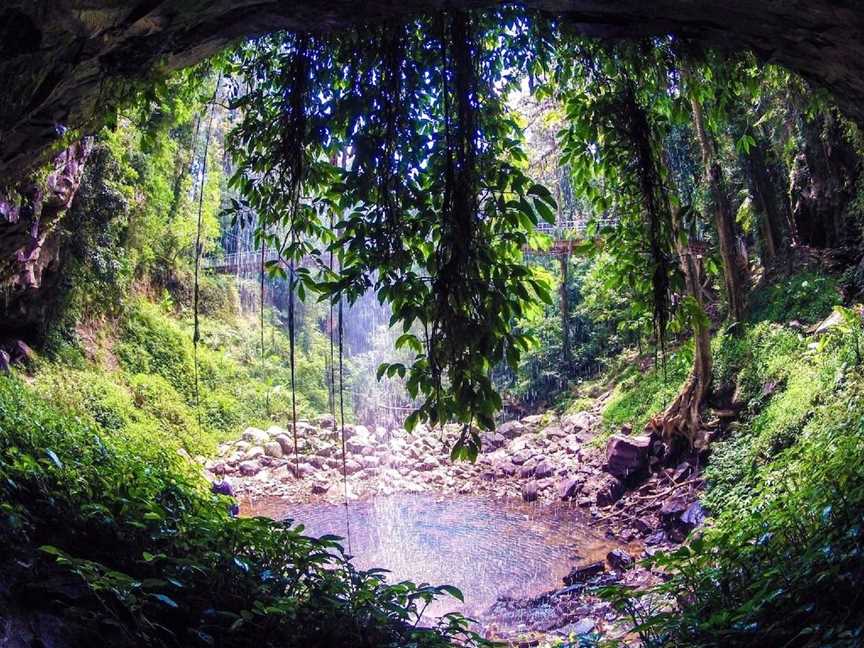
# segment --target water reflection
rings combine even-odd
[[[408,579],[416,582],[447,583],[460,587],[467,603],[463,606],[453,599],[438,602],[428,613],[438,615],[455,610],[482,619],[484,611],[500,596],[530,596],[561,586],[561,580],[575,560],[600,560],[609,549],[609,543],[580,517],[578,509],[527,505],[519,502],[423,494],[403,494],[350,503],[351,544],[355,562],[360,568],[383,567],[391,570],[390,581]],[[332,534],[346,536],[345,507],[333,505],[297,505],[278,500],[258,501],[243,514],[267,515],[278,519],[291,518],[303,523],[309,535]]]

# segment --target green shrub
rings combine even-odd
[[[850,362],[849,344],[854,332],[838,335],[805,354],[806,341],[786,328],[761,324],[748,330],[728,348],[720,374],[727,377],[735,375],[733,357],[741,361],[735,381],[753,396],[753,385],[771,379],[772,389],[756,395],[728,439],[714,444],[706,474],[709,489],[703,501],[715,515],[702,534],[672,554],[659,554],[647,562],[669,573],[669,581],[644,593],[614,588],[605,595],[641,621],[638,630],[644,645],[677,647],[740,646],[860,646],[864,640],[864,618],[861,614],[860,585],[864,569],[864,366]]]
[[[614,392],[604,408],[602,415],[606,430],[614,430],[625,424],[631,425],[634,433],[640,433],[651,418],[662,411],[678,392],[689,373],[692,361],[692,345],[689,343],[667,356],[665,364],[660,363],[647,371],[642,370],[637,364],[632,364],[619,375]]]
[[[805,271],[761,288],[751,296],[751,321],[787,322],[797,320],[803,323],[814,323],[830,315],[832,308],[841,301],[836,279],[811,271]]]
[[[124,369],[131,374],[155,374],[164,378],[180,393],[188,399],[194,395],[194,370],[191,338],[185,335],[179,326],[154,305],[144,300],[139,300],[130,306],[122,322],[120,342],[116,345],[116,353]]]
[[[482,640],[466,631],[466,622],[457,616],[442,619],[434,629],[417,626],[418,613],[432,597],[457,590],[404,583],[387,584],[379,573],[358,571],[348,562],[334,538],[313,539],[302,535],[302,527],[261,518],[232,519],[222,496],[211,495],[197,468],[157,439],[137,434],[134,427],[108,434],[96,424],[34,394],[28,386],[15,378],[0,377],[0,538],[9,567],[8,577],[38,588],[39,598],[30,604],[63,610],[63,630],[78,645],[146,646],[217,645],[228,647],[275,646],[411,646],[482,645]],[[75,582],[86,584],[84,593],[76,589]],[[26,563],[26,571],[12,569]]]

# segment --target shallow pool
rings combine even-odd
[[[390,579],[453,585],[461,589],[465,597],[464,606],[454,599],[439,601],[427,611],[436,616],[455,609],[482,620],[485,610],[500,596],[530,596],[563,586],[561,580],[576,561],[601,560],[611,544],[581,516],[578,508],[531,505],[511,501],[423,494],[404,494],[351,503],[348,508],[351,548],[355,564],[361,568],[382,567],[392,571]],[[298,505],[275,499],[257,501],[242,510],[245,515],[265,515],[278,519],[290,518],[304,524],[308,535],[335,534],[347,539],[345,507],[333,505]]]

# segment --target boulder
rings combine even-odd
[[[303,478],[307,477],[315,473],[315,467],[308,463],[300,463],[298,468],[299,470],[299,477]],[[291,470],[294,470],[293,464]]]
[[[518,469],[516,465],[509,461],[498,464],[498,468],[503,475],[508,476],[514,476],[517,472]]]
[[[358,453],[362,452],[364,448],[372,447],[371,441],[367,437],[356,435],[346,441],[346,448],[353,453]]]
[[[266,455],[270,457],[279,458],[283,457],[283,450],[280,444],[276,441],[271,441],[264,444],[263,448]]]
[[[619,479],[611,475],[606,475],[599,483],[596,492],[596,502],[598,506],[603,507],[613,504],[619,500],[623,495],[625,491],[624,483]]]
[[[549,477],[553,475],[554,471],[553,467],[545,459],[539,462],[534,470],[534,474],[536,478],[543,479]]]
[[[259,445],[269,441],[270,437],[265,431],[254,427],[247,427],[241,435],[242,440],[254,444]]]
[[[533,502],[538,499],[539,489],[539,485],[534,481],[524,483],[521,490],[521,494],[523,501],[528,502]]]
[[[329,429],[331,430],[336,428],[336,421],[335,417],[329,414],[323,414],[316,418],[316,423],[320,428],[325,429]]]
[[[370,435],[369,431],[367,427],[363,425],[354,425],[353,428],[352,436],[368,438]]]
[[[374,469],[379,467],[380,461],[378,457],[374,456],[365,456],[360,459],[360,461],[365,469]]]
[[[574,433],[583,432],[591,429],[594,425],[596,421],[596,416],[586,411],[582,411],[564,416],[561,421],[561,427],[568,433]]]
[[[619,435],[613,435],[607,443],[606,452],[606,463],[604,470],[614,476],[624,479],[633,474],[641,471],[647,467],[651,443],[650,436],[641,436],[631,437]]]
[[[559,498],[562,500],[571,500],[579,492],[582,482],[582,481],[576,478],[570,477],[559,482],[557,489]]]
[[[311,489],[312,494],[324,494],[328,492],[331,486],[329,482],[325,480],[316,479],[312,482]]]
[[[243,456],[244,460],[250,460],[255,458],[264,456],[265,454],[264,448],[256,445],[257,446],[252,446],[247,449]]]
[[[363,468],[361,464],[357,461],[353,459],[347,459],[345,463],[345,470],[348,475],[352,475],[358,472]]]
[[[256,474],[260,471],[260,466],[257,462],[250,460],[244,461],[239,464],[239,470],[242,476],[252,476]]]
[[[563,437],[567,434],[561,426],[555,425],[551,425],[544,428],[541,432],[542,435],[549,439],[555,439]]]
[[[535,464],[532,462],[527,462],[519,468],[519,477],[522,479],[527,479],[532,477],[535,473]]]
[[[293,443],[293,439],[286,434],[280,434],[274,437],[273,441],[279,444],[282,449],[283,454],[288,454],[293,453],[294,448]]]
[[[267,434],[271,439],[281,435],[286,435],[290,434],[288,430],[277,425],[272,425],[265,430]]]
[[[545,415],[538,414],[536,415],[531,415],[524,417],[521,421],[524,426],[533,427],[540,426],[544,421]]]
[[[8,354],[11,363],[30,364],[35,358],[35,353],[26,343],[19,339],[12,342],[7,348],[9,353]]]
[[[512,439],[521,435],[524,430],[523,424],[517,420],[511,420],[502,424],[497,428],[496,432],[507,439]]]
[[[628,552],[619,548],[611,551],[607,554],[606,559],[610,566],[614,569],[620,571],[625,571],[631,568],[634,564],[634,560]]]
[[[493,451],[501,447],[505,444],[507,439],[501,434],[497,432],[486,432],[481,438],[482,446],[485,451]]]
[[[317,469],[321,469],[327,466],[328,459],[322,456],[318,455],[313,455],[308,457],[308,463]]]
[[[4,350],[0,349],[0,373],[9,373],[11,366],[11,362],[9,354]]]
[[[529,450],[523,450],[514,454],[511,458],[511,462],[517,465],[521,465],[526,463],[533,457],[535,453]]]
[[[563,578],[564,584],[569,586],[577,584],[583,584],[605,571],[605,564],[603,560],[588,564],[579,566],[572,569],[568,575]]]

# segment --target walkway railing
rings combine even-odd
[[[550,236],[554,239],[550,252],[555,253],[573,243],[578,241],[584,236],[589,220],[588,216],[578,214],[568,217],[562,218],[554,224],[542,222],[537,225],[536,230]],[[201,267],[225,273],[247,270],[260,270],[262,257],[260,249],[228,254],[220,257],[205,257],[201,259]],[[264,251],[264,263],[279,260],[279,252],[274,248],[269,248]],[[598,226],[603,227],[616,224],[615,218],[608,218],[597,219]]]

